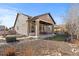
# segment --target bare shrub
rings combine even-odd
[[[3,55],[10,56],[15,56],[15,52],[16,52],[14,47],[7,47],[9,48],[5,48],[3,53],[5,54]]]

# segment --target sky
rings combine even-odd
[[[16,18],[16,14],[19,13],[23,13],[27,15],[34,16],[40,15],[46,13],[50,13],[51,14],[53,18],[57,25],[58,24],[63,24],[64,23],[63,16],[67,14],[68,11],[71,6],[71,4],[65,3],[3,3],[1,4],[0,2],[0,25],[4,25],[8,27],[8,28],[13,26]]]

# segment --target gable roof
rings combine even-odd
[[[54,23],[55,25],[56,23],[50,13],[48,13],[48,14]]]
[[[56,23],[52,17],[50,13],[44,13],[46,14],[39,15],[32,18],[32,20],[35,20],[42,16],[47,15],[49,15],[52,20],[54,23],[55,25]]]
[[[28,17],[28,20],[35,20],[42,16],[47,15],[49,15],[52,20],[54,23],[55,25],[56,23],[52,17],[50,13],[46,13],[41,15],[35,16],[34,17],[21,13],[17,13],[14,25],[15,28],[15,26],[19,15],[21,14]]]
[[[14,25],[13,27],[15,27],[18,17],[20,14],[26,16],[30,19],[33,17],[22,13],[17,13]]]

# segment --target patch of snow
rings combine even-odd
[[[69,44],[70,47],[79,47],[75,44]]]
[[[6,43],[0,43],[0,47],[2,45],[8,44]]]
[[[73,48],[72,49],[73,54],[74,53],[78,53],[79,51],[79,49]]]

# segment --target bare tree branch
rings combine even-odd
[[[65,17],[64,20],[65,18],[66,26],[67,30],[69,34],[73,37],[73,35],[79,36],[79,4],[72,4],[71,8],[70,8],[68,13]],[[79,38],[78,36],[77,38]]]

